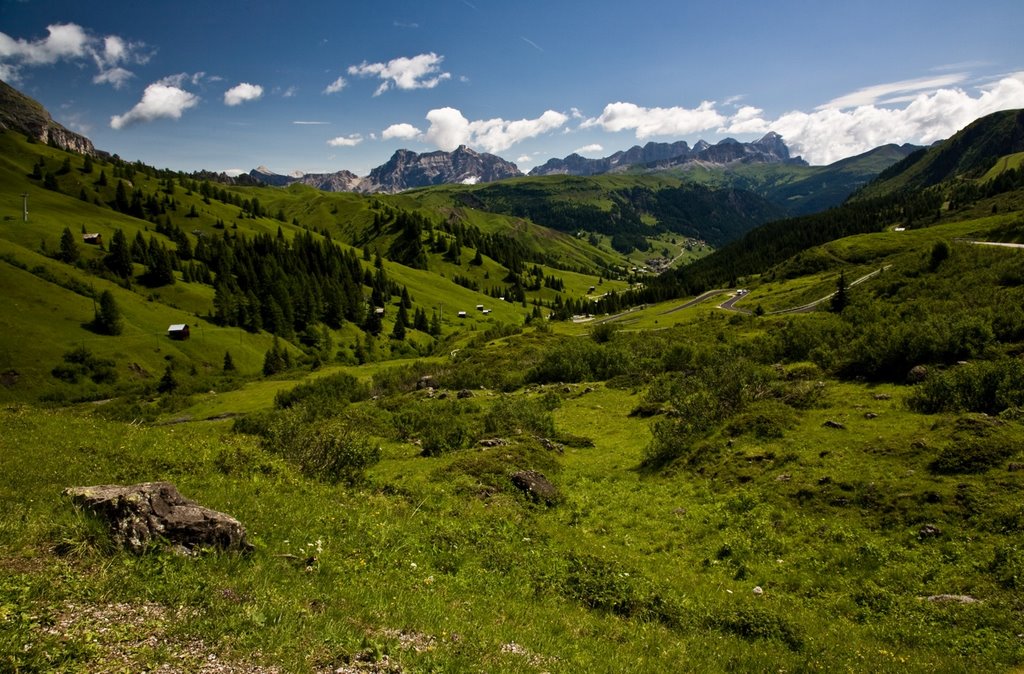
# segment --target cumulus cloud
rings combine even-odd
[[[19,82],[22,68],[28,66],[52,65],[60,61],[79,62],[92,58],[99,72],[93,79],[94,83],[112,85],[116,88],[122,87],[133,74],[122,66],[133,63],[145,63],[151,57],[143,43],[127,41],[119,36],[108,36],[101,38],[91,35],[82,27],[73,23],[48,25],[48,36],[35,40],[17,39],[0,32],[0,74],[6,80]]]
[[[381,135],[381,139],[385,140],[394,139],[413,139],[421,135],[421,130],[408,123],[401,123],[391,125],[382,131]]]
[[[228,106],[236,106],[246,102],[256,100],[263,96],[263,87],[259,85],[255,85],[243,82],[228,90],[224,94],[224,104]]]
[[[427,116],[430,126],[424,135],[427,141],[433,143],[441,150],[452,151],[460,145],[470,145],[492,153],[500,152],[521,141],[532,138],[565,125],[569,118],[565,114],[551,110],[545,111],[539,118],[510,121],[498,118],[487,120],[470,121],[457,109],[447,107],[429,111]]]
[[[762,118],[763,114],[763,110],[752,106],[742,106],[736,113],[729,118],[727,126],[719,128],[719,132],[731,134],[756,133],[764,133],[768,131],[767,122]]]
[[[406,90],[436,87],[439,83],[450,78],[450,73],[440,71],[440,65],[444,57],[432,52],[411,57],[400,57],[384,63],[364,63],[348,67],[348,74],[361,77],[377,77],[383,81],[373,95],[378,96],[393,87]]]
[[[341,76],[340,76],[332,82],[324,89],[322,93],[327,94],[333,94],[341,91],[345,87],[347,83],[345,79]]]
[[[657,136],[681,136],[718,127],[727,122],[726,118],[716,110],[713,101],[703,101],[695,110],[681,107],[661,108],[645,108],[632,103],[620,102],[608,104],[599,117],[586,120],[581,124],[582,128],[600,127],[610,133],[633,129],[637,139],[642,140]]]
[[[905,107],[881,107],[874,105],[863,105],[847,110],[826,106],[811,113],[796,111],[786,113],[767,125],[782,136],[789,147],[813,164],[827,164],[888,143],[907,143],[928,144],[950,136],[979,117],[1001,110],[1024,107],[1024,72],[1018,72],[987,85],[974,96],[958,88],[941,88],[935,91],[918,93]]]
[[[342,136],[336,137],[327,141],[327,145],[334,147],[351,147],[359,144],[364,140],[360,134],[352,134],[348,136]]]
[[[193,94],[178,87],[161,82],[157,82],[147,86],[139,103],[125,114],[111,117],[110,126],[114,129],[121,129],[140,122],[148,122],[162,118],[179,119],[184,111],[198,104],[199,98]]]
[[[604,149],[602,145],[594,143],[596,144],[589,144],[585,146],[575,149],[574,153],[581,155],[601,153]]]

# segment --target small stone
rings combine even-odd
[[[827,420],[822,424],[824,427],[841,430],[846,429],[845,425],[837,421],[831,420]]]
[[[752,591],[755,596],[761,596],[764,594],[764,590],[759,586],[755,586]]]
[[[930,524],[926,524],[919,529],[918,536],[921,539],[939,537],[942,533],[938,527]]]
[[[875,413],[871,412],[868,412],[864,414],[864,418],[867,419],[874,419],[878,417],[879,416]]]
[[[926,601],[937,603],[950,603],[969,604],[978,603],[980,600],[968,595],[942,594],[925,597]]]

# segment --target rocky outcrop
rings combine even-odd
[[[229,515],[206,508],[182,496],[174,485],[166,482],[151,482],[125,486],[105,485],[66,488],[64,492],[76,505],[97,515],[106,521],[116,542],[135,553],[144,552],[151,544],[163,542],[191,551],[210,547],[226,550],[248,551],[253,547],[247,542],[245,529],[239,521]]]
[[[42,105],[0,80],[0,129],[7,129],[21,133],[37,141],[69,151],[96,156],[99,155],[90,139],[71,131],[54,121],[50,115]]]
[[[440,151],[420,154],[407,150],[397,150],[387,163],[372,170],[365,180],[362,191],[393,193],[413,188],[440,184],[489,182],[523,175],[516,165],[492,154],[478,153],[463,145],[451,153]]]
[[[249,176],[268,185],[285,186],[295,183],[305,184],[325,191],[371,193],[395,193],[414,188],[441,184],[489,182],[523,175],[514,164],[494,155],[477,152],[463,145],[451,153],[440,151],[420,154],[404,149],[399,150],[384,164],[372,170],[368,176],[362,178],[349,171],[344,170],[328,174],[308,174],[287,176],[274,173],[262,166],[249,172]]]

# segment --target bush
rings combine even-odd
[[[518,435],[523,434],[549,438],[555,435],[555,426],[548,399],[531,399],[521,395],[503,395],[496,400],[484,416],[484,432],[501,435]]]
[[[761,607],[740,607],[711,618],[709,622],[714,627],[722,631],[734,634],[748,640],[763,639],[780,641],[793,651],[800,651],[803,647],[803,638],[798,630],[783,617]]]
[[[929,464],[929,468],[932,472],[940,474],[966,474],[981,473],[994,467],[1016,452],[1017,448],[1000,438],[976,438],[965,441],[954,441],[943,449],[935,459]]]
[[[568,557],[564,577],[558,579],[558,590],[564,595],[590,608],[609,612],[623,617],[657,621],[669,627],[680,627],[684,613],[676,603],[666,598],[642,574],[591,554],[575,554]]]
[[[377,463],[381,456],[381,449],[355,424],[343,417],[337,417],[310,424],[304,418],[303,411],[297,409],[279,413],[271,424],[262,444],[265,450],[276,453],[295,465],[306,476],[330,483],[344,482],[352,485],[362,480],[366,469]]]
[[[726,426],[726,432],[730,435],[736,436],[744,434],[751,434],[760,439],[781,438],[787,430],[795,426],[797,420],[794,410],[787,405],[774,401],[763,401],[753,405],[746,411],[731,418]]]
[[[907,404],[916,411],[928,414],[963,411],[997,414],[1011,407],[1024,405],[1024,361],[1017,359],[1006,359],[997,361],[984,361],[964,364],[932,375],[913,391]]]
[[[347,373],[339,373],[314,379],[306,383],[299,384],[289,390],[279,392],[274,400],[277,409],[288,409],[301,403],[318,412],[315,416],[324,416],[331,410],[346,406],[349,402],[356,402],[370,398],[368,386],[359,382],[357,378]]]
[[[480,409],[472,402],[427,400],[403,405],[396,412],[393,423],[393,427],[398,437],[403,440],[419,440],[424,456],[435,456],[465,447],[474,440],[472,414]]]

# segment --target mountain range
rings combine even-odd
[[[515,164],[493,154],[479,153],[464,145],[451,152],[438,151],[420,154],[406,149],[397,150],[386,163],[373,169],[366,177],[360,177],[346,169],[331,173],[309,173],[277,174],[262,165],[247,174],[254,180],[272,186],[285,186],[295,183],[305,184],[325,191],[369,193],[395,193],[411,189],[442,184],[469,184],[486,183],[524,175]],[[800,157],[791,157],[787,146],[779,134],[770,132],[757,141],[746,143],[727,138],[714,145],[701,140],[691,148],[686,141],[667,143],[649,143],[599,159],[588,159],[574,153],[562,159],[554,158],[528,172],[531,177],[555,175],[589,176],[638,168],[651,171],[690,166],[721,168],[754,164],[775,164],[795,166],[808,166]]]
[[[807,162],[798,157],[791,157],[788,148],[780,135],[770,132],[757,141],[744,143],[728,137],[713,146],[702,139],[691,148],[685,141],[670,143],[649,142],[642,147],[636,146],[600,159],[588,159],[574,153],[562,159],[554,158],[528,172],[530,176],[569,175],[585,176],[629,170],[637,167],[660,170],[693,164],[710,165],[722,167],[738,164],[786,164],[807,166]]]

